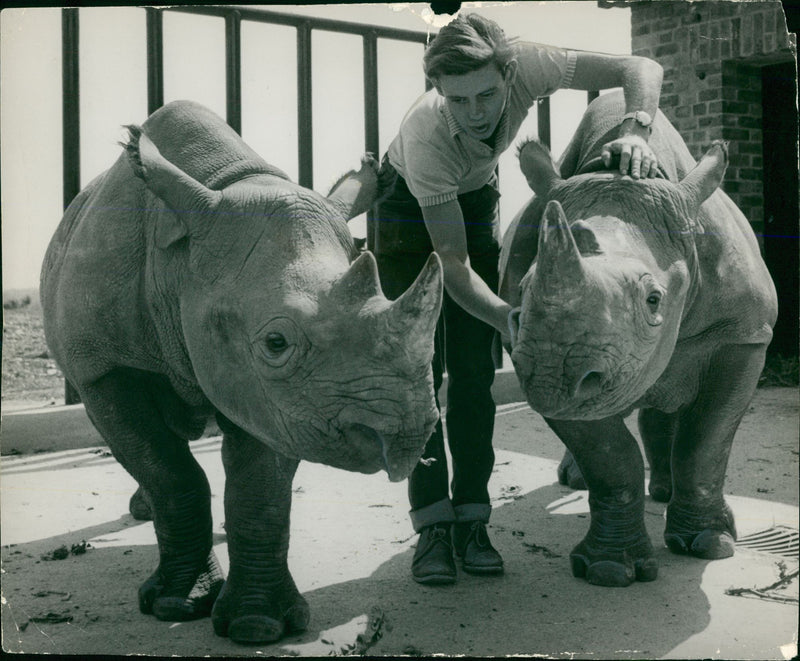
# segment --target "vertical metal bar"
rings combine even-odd
[[[365,144],[365,150],[377,155],[379,148],[378,88],[377,45],[377,37],[375,32],[363,35],[364,79]]]
[[[63,163],[63,202],[65,209],[80,190],[80,109],[79,84],[79,8],[62,9],[62,97]]]
[[[537,100],[537,121],[538,137],[540,141],[549,149],[551,145],[550,106],[550,99],[546,97]]]
[[[81,188],[80,144],[80,94],[79,65],[79,9],[75,8],[62,9],[62,151],[63,179],[62,195],[64,210],[68,207]],[[65,379],[65,405],[80,403],[80,397],[71,384]]]
[[[227,122],[240,136],[242,132],[241,99],[241,15],[237,10],[225,15],[226,37],[226,102]]]
[[[302,186],[313,188],[313,136],[311,51],[311,27],[309,22],[305,22],[297,27],[297,72],[298,94],[298,138],[299,182]]]
[[[164,104],[163,49],[163,14],[161,10],[153,7],[146,7],[147,71],[148,116],[154,112]]]
[[[363,58],[365,137],[365,151],[372,153],[379,159],[379,129],[377,39],[375,31],[363,35]],[[374,214],[371,209],[367,214],[366,231],[367,246],[374,250],[378,248],[375,244],[377,237],[374,224]]]

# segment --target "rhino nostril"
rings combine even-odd
[[[580,399],[588,399],[600,393],[603,374],[602,372],[590,370],[586,372],[582,378],[577,383],[573,392],[573,397]]]

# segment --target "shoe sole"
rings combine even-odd
[[[444,575],[437,575],[433,575],[422,577],[412,576],[413,580],[418,583],[425,585],[441,585],[452,584],[456,582],[456,576]]]
[[[480,575],[500,575],[504,573],[504,567],[468,567],[462,565],[463,570],[467,573],[471,574]]]

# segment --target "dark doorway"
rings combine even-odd
[[[798,132],[796,73],[794,61],[763,67],[762,72],[764,217],[765,221],[764,240],[765,260],[775,283],[779,302],[779,313],[770,353],[789,357],[798,355],[798,329],[800,314],[798,307],[798,290],[800,245],[798,239],[800,213],[798,207],[798,153],[797,148]]]

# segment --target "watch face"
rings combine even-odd
[[[644,111],[638,111],[635,115],[636,121],[641,125],[647,127],[652,123],[652,119],[648,113]]]

